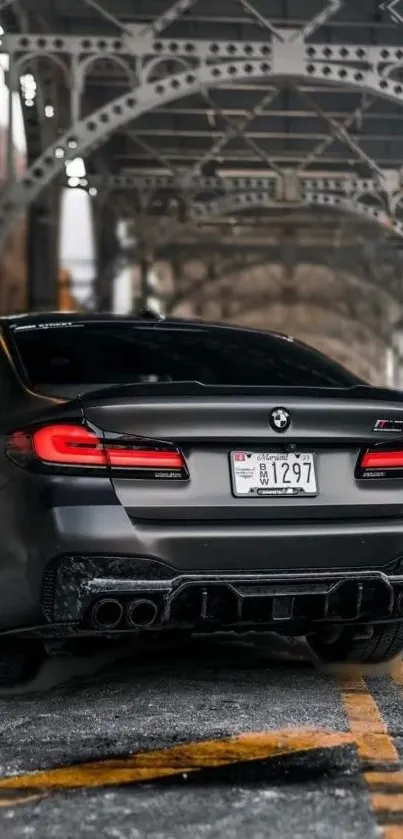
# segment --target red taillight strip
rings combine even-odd
[[[32,435],[32,452],[37,459],[44,463],[56,465],[111,467],[128,469],[173,470],[186,470],[186,464],[180,451],[174,447],[166,450],[155,448],[151,444],[149,449],[137,446],[135,442],[130,440],[117,444],[102,440],[94,432],[90,431],[83,426],[55,424],[38,429]],[[21,445],[20,432],[16,432],[12,437],[10,442],[15,448],[17,444]]]
[[[360,465],[362,469],[374,469],[403,468],[403,450],[398,450],[390,451],[381,450],[377,451],[367,451],[362,457]]]
[[[171,451],[164,451],[144,450],[129,448],[122,448],[112,447],[106,444],[106,456],[110,465],[118,467],[161,469],[181,469],[185,466],[181,453],[175,450]]]

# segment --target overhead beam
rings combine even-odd
[[[236,194],[243,192],[262,191],[272,199],[287,201],[287,195],[293,201],[304,198],[307,192],[316,191],[339,194],[352,198],[363,195],[370,195],[377,199],[380,205],[384,204],[392,206],[395,214],[403,197],[403,172],[398,170],[379,170],[376,178],[359,178],[347,171],[338,173],[311,173],[277,172],[261,177],[233,177],[229,176],[211,177],[200,175],[193,168],[174,175],[136,175],[132,174],[96,176],[89,177],[89,186],[102,191],[122,191],[135,190],[142,194],[155,194],[162,190],[167,190],[186,196],[187,192],[193,199],[201,192],[207,193]]]
[[[187,187],[192,190],[197,189],[201,191],[216,190],[237,192],[252,189],[270,189],[270,185],[286,178],[286,174],[268,173],[264,176],[253,176],[206,176],[196,173],[182,172],[177,176],[161,174],[137,175],[129,173],[125,174],[107,174],[88,176],[91,185],[95,186],[101,190],[128,189],[150,190],[179,188],[185,191]],[[347,193],[364,190],[368,192],[379,190],[384,180],[372,178],[365,179],[356,177],[349,172],[345,171],[336,173],[306,173],[301,175],[299,181],[303,187],[306,183],[310,188],[314,182],[317,187]],[[396,171],[397,176],[400,177],[400,173]]]
[[[154,55],[166,58],[183,57],[193,57],[202,59],[227,60],[229,55],[235,60],[268,58],[275,47],[275,42],[269,33],[266,39],[256,40],[251,39],[156,38],[152,30],[152,26],[144,28],[141,24],[124,24],[120,23],[123,32],[122,36],[101,36],[94,34],[76,35],[40,32],[18,34],[6,33],[1,36],[1,52],[29,55],[35,53],[81,55],[97,54],[106,55],[132,55],[134,49],[138,56]],[[354,62],[354,66],[376,68],[386,62],[393,66],[403,59],[403,46],[368,46],[358,43],[348,44],[340,42],[334,43],[303,44],[303,61],[319,62],[324,66],[335,63],[346,64]],[[0,0],[0,12],[8,6],[18,0]],[[87,3],[95,3],[99,6],[97,0],[86,0]],[[292,57],[293,43],[288,44]]]

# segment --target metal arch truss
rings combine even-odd
[[[201,225],[244,210],[267,209],[279,210],[294,208],[315,208],[320,207],[332,209],[339,212],[356,216],[365,221],[374,223],[390,234],[403,239],[403,221],[395,218],[385,210],[354,198],[343,197],[334,193],[323,191],[307,191],[298,199],[287,201],[277,201],[269,193],[262,190],[250,190],[243,192],[234,192],[209,201],[197,202],[191,205],[188,210],[186,222],[181,222],[172,216],[164,215],[159,216],[159,227],[156,226],[156,216],[149,216],[151,237],[150,242],[155,241],[156,230],[158,230],[160,246],[164,246],[183,230],[184,224],[193,225]],[[143,239],[147,240],[147,230],[146,217],[142,216],[144,228]],[[124,204],[122,210],[124,216]]]
[[[373,221],[391,233],[403,238],[403,222],[394,218],[386,211],[355,199],[344,198],[328,192],[312,191],[307,191],[299,201],[291,202],[276,202],[263,192],[259,191],[241,193],[198,204],[190,209],[190,218],[194,221],[201,222],[241,210],[267,207],[268,208],[279,209],[292,206],[312,207],[326,207],[350,214],[356,215],[369,221]]]
[[[209,177],[188,175],[182,172],[179,176],[145,176],[123,175],[96,176],[89,179],[89,185],[101,192],[135,191],[144,207],[148,196],[150,200],[161,191],[171,191],[174,196],[189,199],[188,219],[201,222],[241,210],[263,208],[277,208],[295,206],[322,206],[353,214],[374,222],[398,236],[403,238],[403,223],[395,215],[403,196],[402,181],[403,173],[396,170],[386,170],[381,177],[368,179],[357,178],[348,173],[343,173],[327,178],[313,174],[299,175],[290,170],[282,176],[275,173],[262,177]],[[220,193],[212,201],[197,202],[199,193]],[[369,196],[376,199],[376,204],[369,204],[362,199]]]
[[[403,64],[403,48],[351,46],[340,44],[306,44],[304,40],[307,34],[304,30],[276,30],[275,37],[268,31],[266,40],[257,42],[156,39],[152,27],[146,30],[137,24],[125,28],[125,33],[115,38],[84,37],[52,35],[3,35],[1,49],[10,54],[10,66],[17,74],[25,72],[30,62],[43,55],[63,63],[70,80],[71,96],[71,127],[45,150],[19,181],[11,182],[0,197],[0,243],[4,240],[17,218],[57,176],[63,173],[66,162],[78,156],[86,157],[101,146],[115,133],[144,114],[172,101],[237,81],[262,80],[275,87],[288,82],[314,81],[329,85],[343,86],[347,90],[381,97],[403,105],[403,83],[392,77]],[[80,104],[89,63],[104,56],[115,57],[120,63],[127,62],[129,91],[82,118]],[[327,197],[319,188],[317,201],[344,209],[348,206],[403,235],[403,225],[393,217],[400,198],[385,211],[366,206],[352,198]],[[175,59],[180,71],[158,78],[158,73],[163,73],[167,57]],[[308,190],[304,200],[315,202],[315,191]],[[400,178],[393,196],[400,192]]]

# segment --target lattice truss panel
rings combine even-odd
[[[124,194],[135,193],[138,213],[145,217],[161,189],[171,194],[177,208],[161,225],[168,240],[184,221],[196,227],[211,219],[250,209],[290,207],[329,207],[376,223],[393,235],[403,238],[403,214],[400,218],[403,194],[403,169],[384,170],[364,152],[348,132],[379,97],[403,106],[403,81],[399,80],[403,64],[403,48],[392,47],[310,43],[309,38],[343,7],[342,0],[333,0],[300,30],[277,29],[266,19],[261,19],[262,39],[258,41],[230,41],[163,38],[163,31],[198,1],[179,0],[162,16],[146,27],[136,24],[124,25],[117,21],[119,35],[111,37],[40,34],[3,35],[1,48],[10,58],[9,81],[12,89],[18,89],[19,79],[44,56],[61,71],[70,92],[70,127],[62,132],[17,181],[9,170],[9,181],[0,198],[0,243],[18,218],[51,182],[65,174],[66,163],[77,157],[89,158],[118,133],[130,131],[136,141],[136,120],[147,113],[194,94],[202,94],[208,103],[215,89],[242,81],[262,81],[262,100],[238,123],[227,120],[227,128],[195,166],[179,170],[156,151],[154,156],[172,173],[164,177],[102,174],[88,179],[88,188],[98,195],[119,194],[124,202]],[[327,125],[328,138],[316,146],[295,170],[284,170],[247,135],[251,122],[271,105],[284,85],[299,91],[303,98],[310,99],[300,86],[312,80],[325,87],[336,86],[361,95],[360,105],[343,124],[326,115],[312,99],[310,104]],[[235,136],[242,136],[268,174],[258,178],[205,177],[203,173],[206,163],[216,158]],[[87,76],[100,58],[109,58],[127,77],[127,92],[89,113],[84,113],[83,105]],[[364,165],[369,176],[361,179],[347,171],[326,179],[310,169],[336,139],[348,147],[355,161]],[[237,0],[241,4],[259,16],[249,0]],[[0,13],[15,1],[0,0]],[[99,10],[96,0],[82,1]]]

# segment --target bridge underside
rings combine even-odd
[[[62,186],[88,191],[95,219],[98,273],[86,306],[100,308],[111,307],[113,278],[124,264],[133,266],[133,304],[144,306],[157,296],[167,310],[292,330],[374,380],[385,379],[385,358],[394,351],[393,333],[401,315],[403,246],[403,45],[403,7],[374,0],[219,0],[57,0],[0,0],[0,14],[5,32],[2,49],[9,55],[8,85],[21,92],[28,145],[28,167],[22,175],[17,175],[15,156],[9,143],[6,185],[0,197],[0,242],[4,243],[20,218],[29,218],[29,304],[34,308],[53,308],[57,300],[58,208]],[[85,177],[69,176],[69,163],[76,158],[85,158]]]

